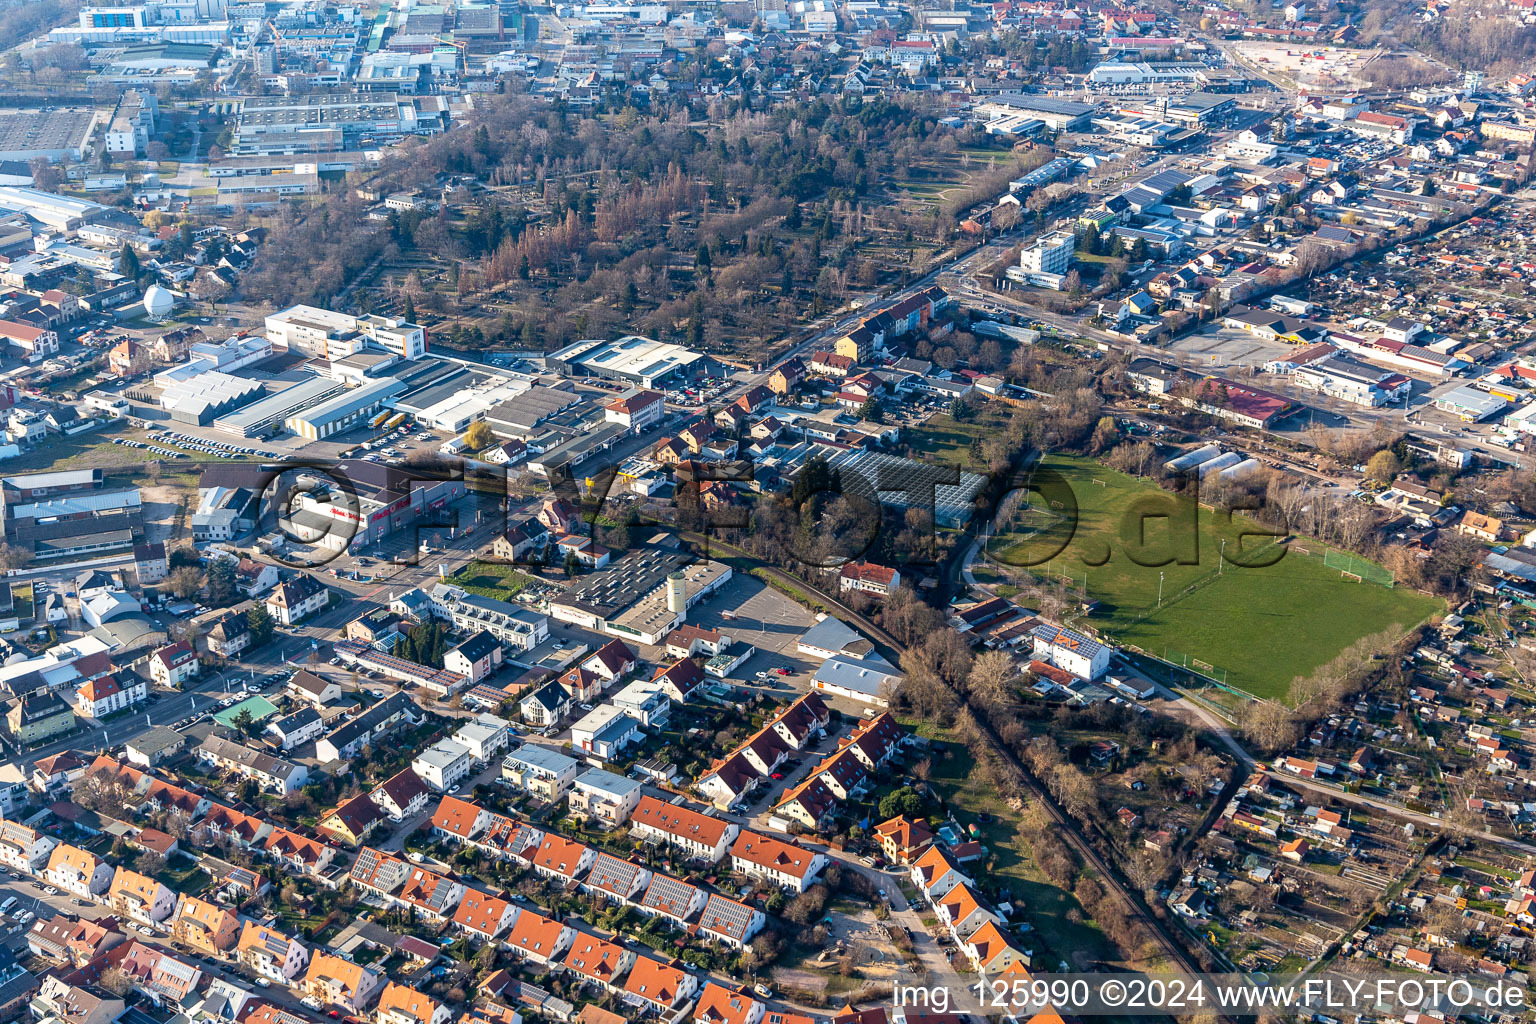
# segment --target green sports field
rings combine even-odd
[[[1354,581],[1327,563],[1324,545],[1300,537],[1282,546],[1265,537],[1243,536],[1264,528],[1239,516],[1230,518],[1190,504],[1176,505],[1155,484],[1110,470],[1090,458],[1052,455],[1043,466],[1058,475],[1070,496],[1031,495],[1030,507],[1013,516],[1014,529],[991,539],[987,557],[1014,564],[1031,561],[1059,547],[1070,529],[1072,500],[1077,504],[1076,527],[1061,553],[1031,568],[1035,574],[1070,580],[1100,604],[1086,621],[1116,641],[1180,663],[1205,662],[1211,674],[1262,697],[1283,698],[1293,677],[1309,674],[1359,638],[1396,625],[1408,630],[1443,608],[1441,601],[1411,590]],[[1256,568],[1233,565],[1233,555],[1249,563],[1269,563]],[[1155,565],[1170,555],[1193,563]],[[1221,566],[1222,540],[1230,560]],[[1161,576],[1162,606],[1157,607]]]

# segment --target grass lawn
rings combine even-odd
[[[1024,940],[1035,951],[1034,962],[1037,969],[1055,971],[1060,959],[1074,965],[1073,954],[1093,960],[1120,962],[1120,953],[1083,910],[1073,894],[1052,884],[1038,866],[1018,813],[1008,806],[1003,795],[975,770],[973,758],[960,743],[947,743],[948,756],[940,759],[936,743],[928,782],[964,827],[976,822],[992,859],[985,871],[971,866],[981,888],[995,895],[1006,890],[1014,906],[1023,908],[1022,918],[1033,927]],[[991,815],[989,823],[977,821],[980,814]]]
[[[534,580],[513,566],[479,561],[472,561],[449,578],[449,582],[461,587],[470,593],[490,598],[508,601]]]
[[[1178,662],[1196,658],[1214,667],[1210,671],[1235,686],[1267,698],[1282,698],[1294,676],[1309,674],[1360,637],[1395,626],[1408,630],[1444,608],[1443,602],[1412,590],[1351,581],[1324,563],[1324,545],[1299,537],[1272,566],[1245,568],[1228,560],[1218,576],[1224,539],[1228,556],[1258,551],[1271,542],[1251,534],[1261,527],[1241,517],[1225,518],[1205,509],[1183,510],[1178,520],[1142,516],[1168,514],[1172,498],[1148,481],[1115,472],[1088,458],[1052,455],[1044,463],[1064,479],[1078,506],[1075,531],[1060,554],[1032,568],[1033,573],[1070,580],[1100,604],[1086,621],[1117,642]],[[1017,564],[1058,548],[1070,533],[1066,507],[1057,511],[1036,494],[1033,508],[1019,516],[1040,532],[998,534],[989,545],[988,555]],[[1193,564],[1140,565],[1130,559],[1133,552],[1143,562],[1159,562],[1177,550],[1190,551]],[[1157,608],[1160,585],[1164,604]]]
[[[971,446],[973,441],[988,435],[1006,423],[1006,408],[999,403],[991,403],[973,421],[959,422],[946,413],[935,414],[919,426],[910,429],[907,433],[915,459],[955,466],[965,470],[971,469]]]

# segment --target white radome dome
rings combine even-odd
[[[150,316],[159,318],[166,316],[174,310],[176,303],[175,297],[170,291],[159,285],[152,285],[144,294],[143,305]]]

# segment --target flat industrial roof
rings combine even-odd
[[[233,413],[218,417],[214,422],[215,428],[242,433],[267,421],[285,419],[294,412],[340,392],[345,386],[336,380],[315,376],[259,400]]]

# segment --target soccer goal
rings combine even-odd
[[[1393,572],[1366,559],[1344,552],[1327,549],[1324,553],[1324,565],[1340,572],[1341,579],[1349,580],[1353,582],[1369,582],[1390,588],[1396,584]]]

